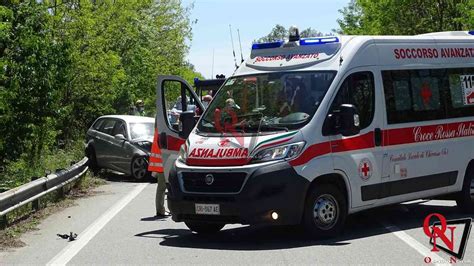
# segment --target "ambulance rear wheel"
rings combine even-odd
[[[317,185],[317,184],[311,188],[307,197],[303,220],[303,224],[306,231],[311,234],[311,236],[318,238],[325,238],[337,236],[343,229],[347,215],[347,204],[343,193],[335,186],[327,184]]]
[[[226,224],[215,223],[195,222],[185,222],[186,225],[190,230],[199,234],[211,234],[219,232],[225,225]]]
[[[456,201],[458,206],[463,212],[468,213],[474,213],[474,166],[471,166],[467,171],[464,180],[463,186],[463,190],[459,193]]]

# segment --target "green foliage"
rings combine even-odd
[[[0,173],[0,183],[14,180],[9,176],[25,177],[38,174],[47,166],[52,167],[45,161],[48,154],[62,152],[58,148],[69,147],[82,137],[94,119],[103,114],[127,114],[130,105],[139,99],[144,101],[149,115],[155,115],[156,77],[161,74],[183,75],[191,81],[194,76],[200,76],[185,60],[192,34],[188,8],[182,6],[180,0],[140,0],[66,1],[27,1],[1,0],[0,10],[0,137],[0,167],[7,166],[5,172]]]
[[[31,164],[31,160],[25,153],[21,157],[13,161],[7,161],[5,171],[0,174],[0,188],[13,188],[30,181],[31,177],[35,176],[40,177],[45,175],[47,170],[53,172],[57,169],[63,169],[69,167],[71,162],[77,161],[84,156],[83,145],[83,140],[71,142],[71,143],[62,149],[58,149],[44,150],[40,157],[36,159],[34,167]]]
[[[474,0],[438,0],[434,1],[414,0],[352,0],[348,6],[339,11],[344,17],[338,20],[340,28],[339,32],[352,35],[412,35],[433,32],[445,31],[468,30],[474,28]]]
[[[288,39],[289,34],[289,30],[287,29],[283,26],[279,24],[276,24],[269,34],[254,41],[254,42],[258,43],[267,42],[271,42],[281,40]],[[301,38],[314,37],[323,36],[324,34],[310,27],[300,31],[300,36]]]

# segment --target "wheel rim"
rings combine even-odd
[[[338,219],[339,212],[339,208],[338,204],[336,200],[333,196],[328,194],[320,195],[316,200],[314,204],[313,211],[313,219],[316,226],[321,229],[326,230],[331,229],[336,223]]]
[[[132,166],[132,172],[133,176],[137,179],[141,179],[146,175],[147,171],[146,162],[144,158],[137,158],[133,161]]]

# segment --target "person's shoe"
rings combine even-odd
[[[170,216],[170,213],[169,212],[165,212],[164,214],[157,213],[155,217],[158,218],[165,218]]]

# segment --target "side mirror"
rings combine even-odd
[[[348,104],[342,104],[337,111],[333,112],[333,118],[334,122],[333,123],[335,132],[343,135],[344,136],[350,136],[358,134],[360,131],[360,122],[359,115],[357,109],[354,105]]]
[[[123,134],[116,134],[114,137],[115,139],[124,141],[127,140]]]
[[[184,139],[187,139],[192,130],[196,124],[195,115],[194,111],[185,111],[187,112],[183,112],[180,114],[179,129],[179,136]]]

